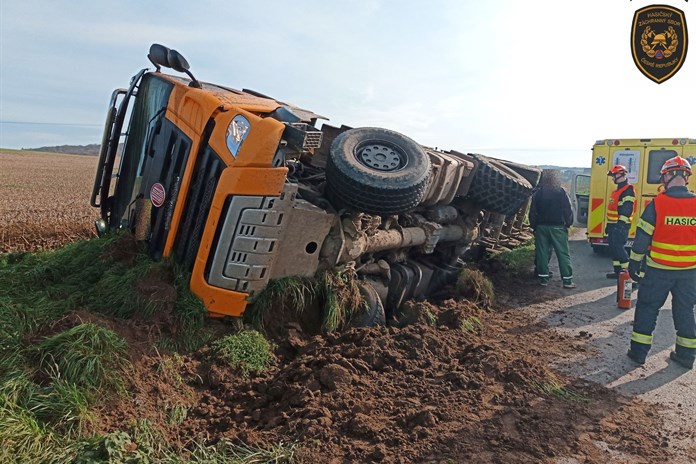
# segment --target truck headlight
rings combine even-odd
[[[250,123],[243,115],[236,115],[230,123],[226,132],[226,143],[229,150],[234,157],[236,157],[241,146],[248,134],[250,129]]]

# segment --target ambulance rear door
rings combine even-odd
[[[573,179],[571,191],[571,202],[574,214],[574,226],[579,227],[587,227],[588,223],[589,205],[591,180],[591,176],[588,174],[577,174]]]
[[[628,139],[628,140],[615,141],[610,148],[610,157],[611,163],[608,169],[619,164],[626,167],[628,171],[628,183],[633,185],[636,193],[636,199],[640,196],[642,189],[642,172],[644,168],[645,144],[636,139]],[[616,188],[614,182],[610,180],[607,184],[606,198],[608,203],[609,197]],[[635,236],[635,226],[637,219],[634,214],[633,222],[629,234],[630,239]],[[632,246],[632,240],[629,239],[627,246]]]

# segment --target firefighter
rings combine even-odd
[[[659,194],[648,205],[638,221],[635,241],[630,254],[629,273],[634,280],[640,279],[641,260],[645,258],[647,266],[639,290],[628,357],[639,364],[643,364],[651,346],[659,310],[665,302],[670,292],[672,296],[672,314],[676,331],[676,348],[669,354],[672,360],[683,367],[692,369],[696,355],[696,322],[694,312],[696,304],[696,194],[690,193],[686,186],[693,171],[688,161],[678,156],[666,161],[662,167],[660,181],[665,191]]]
[[[629,258],[626,248],[629,231],[633,217],[635,201],[635,194],[634,187],[628,183],[628,171],[624,165],[616,165],[608,171],[607,175],[611,177],[616,186],[610,197],[606,212],[607,216],[606,232],[608,236],[608,244],[612,256],[613,272],[605,274],[608,279],[617,279],[620,272],[628,267]]]

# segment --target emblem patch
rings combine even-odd
[[[638,10],[634,14],[631,36],[631,46],[634,63],[645,76],[659,84],[674,76],[682,66],[686,58],[688,41],[687,27],[684,13],[680,10],[671,6],[663,5],[651,5]]]

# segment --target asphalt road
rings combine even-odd
[[[675,337],[670,298],[660,312],[654,337],[654,343],[645,366],[638,366],[625,356],[630,342],[634,310],[620,310],[616,304],[616,284],[605,277],[606,273],[611,271],[611,257],[594,253],[585,238],[585,229],[573,231],[570,247],[574,270],[574,280],[579,287],[566,296],[526,308],[555,330],[570,336],[586,339],[587,350],[575,354],[571,358],[560,360],[556,367],[563,372],[598,383],[630,396],[637,396],[646,401],[661,405],[665,423],[672,435],[669,446],[681,456],[674,464],[696,462],[696,370],[689,371],[670,361],[669,354],[674,346]],[[561,286],[556,260],[554,256],[551,268],[557,281],[551,284]],[[634,290],[634,305],[638,290]]]

